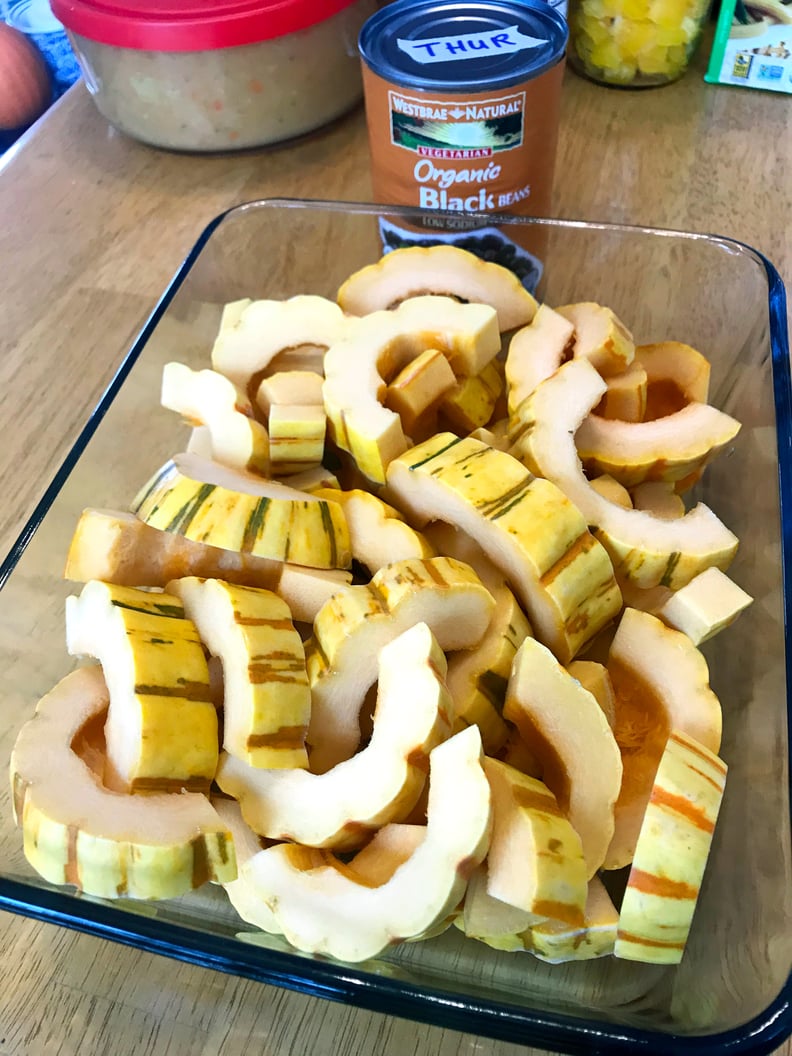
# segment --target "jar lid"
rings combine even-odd
[[[466,2],[455,0],[397,0],[369,18],[362,29],[358,43],[363,60],[374,73],[401,86],[432,90],[477,92],[505,87],[536,77],[557,63],[565,53],[569,31],[563,16],[542,0],[485,0]]]
[[[210,50],[254,43],[287,35],[323,21],[352,4],[356,0],[50,0],[53,13],[69,31],[102,44],[144,50],[175,52]]]

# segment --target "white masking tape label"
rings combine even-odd
[[[414,60],[422,64],[475,59],[496,54],[507,54],[535,48],[546,44],[545,40],[524,35],[516,25],[500,30],[418,40],[397,39],[398,47]]]

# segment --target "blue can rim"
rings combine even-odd
[[[464,93],[494,91],[537,78],[563,60],[568,40],[568,29],[565,18],[545,0],[462,0],[395,0],[368,18],[360,31],[358,46],[363,63],[376,75],[399,86],[422,90]],[[494,29],[516,24],[522,31],[546,41],[545,47],[506,55],[497,71],[489,64],[454,61],[432,63],[422,67],[398,47],[397,39],[417,40],[427,39],[426,32],[448,21],[449,28],[466,20],[484,26],[488,17]],[[429,37],[439,36],[435,30]]]

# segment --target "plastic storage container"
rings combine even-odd
[[[351,108],[363,94],[356,50],[356,35],[368,15],[376,8],[372,0],[219,0],[52,0],[52,10],[66,28],[98,109],[118,129],[151,145],[178,150],[208,152],[234,150],[273,143],[316,129]]]
[[[712,0],[568,0],[568,17],[570,34],[569,63],[576,71],[601,84],[626,87],[651,87],[673,82],[684,74],[697,47]]]
[[[605,959],[562,965],[545,964],[526,953],[498,953],[452,929],[430,941],[405,943],[364,964],[349,965],[297,953],[279,937],[262,934],[238,918],[221,888],[208,884],[182,899],[153,903],[80,897],[70,888],[56,889],[36,876],[22,854],[22,836],[12,820],[9,781],[0,786],[0,907],[225,971],[446,1027],[565,1052],[657,1056],[742,1056],[772,1052],[792,1031],[792,873],[790,851],[789,721],[785,619],[792,597],[787,550],[792,503],[792,405],[784,291],[776,270],[759,253],[730,239],[583,222],[503,218],[504,227],[542,226],[549,239],[541,297],[553,305],[589,298],[611,306],[643,343],[670,337],[691,343],[712,360],[711,401],[744,424],[733,450],[713,462],[690,498],[707,502],[742,541],[730,574],[756,601],[735,625],[704,645],[712,683],[723,704],[723,757],[729,767],[726,793],[688,946],[680,966],[668,967]],[[380,256],[379,205],[268,200],[237,208],[211,221],[143,330],[17,543],[0,567],[0,661],[4,675],[0,704],[0,750],[7,761],[19,729],[32,715],[36,701],[77,663],[64,650],[63,599],[81,588],[61,578],[70,539],[85,505],[122,509],[152,472],[187,442],[189,427],[158,405],[163,363],[176,359],[198,369],[207,366],[224,303],[247,296],[285,298],[302,291],[333,298],[345,277]],[[421,225],[419,212],[390,207],[402,222]]]

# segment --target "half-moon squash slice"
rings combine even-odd
[[[497,312],[499,329],[503,332],[530,322],[537,309],[537,302],[511,271],[500,265],[486,261],[459,247],[443,244],[427,247],[415,246],[396,249],[385,255],[376,263],[362,268],[349,277],[338,291],[337,299],[344,311],[359,316],[383,309],[390,309],[407,299],[421,294],[444,295],[468,302],[493,305]]]
[[[736,551],[738,540],[706,505],[700,503],[683,517],[673,521],[660,520],[643,511],[619,508],[593,489],[584,475],[573,437],[583,421],[602,396],[606,385],[589,362],[581,359],[567,362],[550,378],[543,382],[521,405],[514,420],[511,435],[513,452],[533,472],[553,481],[579,509],[594,534],[607,549],[617,573],[643,588],[661,584],[676,590],[709,566],[727,568]]]
[[[216,779],[221,789],[239,801],[244,819],[253,830],[269,838],[290,841],[307,846],[348,850],[362,845],[381,825],[406,819],[423,790],[429,752],[450,734],[448,715],[450,703],[444,682],[445,658],[428,626],[418,623],[382,649],[379,656],[379,686],[371,740],[360,752],[321,775],[299,770],[265,770],[253,768],[228,754],[221,757]]]
[[[615,830],[603,864],[605,869],[618,869],[632,861],[658,764],[671,731],[676,730],[695,739],[711,752],[717,752],[720,745],[722,724],[721,707],[717,697],[710,687],[707,661],[686,635],[668,627],[652,614],[626,608],[611,646],[607,665],[615,695],[614,735],[622,756],[623,778],[615,808]]]
[[[196,793],[132,795],[109,790],[71,747],[90,724],[102,724],[110,699],[100,667],[90,666],[71,672],[38,703],[35,715],[22,727],[13,749],[10,768],[16,822],[22,827],[25,856],[38,873],[52,884],[72,884],[85,893],[104,898],[164,899],[182,895],[208,881],[226,882],[235,879],[237,869],[232,836],[205,796]]]
[[[259,852],[245,863],[241,870],[271,910],[288,941],[299,950],[325,955],[353,963],[376,956],[392,944],[420,936],[449,917],[463,897],[469,876],[486,855],[490,837],[490,791],[483,771],[480,737],[473,726],[434,748],[429,758],[429,792],[426,833],[418,848],[384,883],[373,887],[355,874],[354,857],[348,866],[328,852],[284,843]]]

